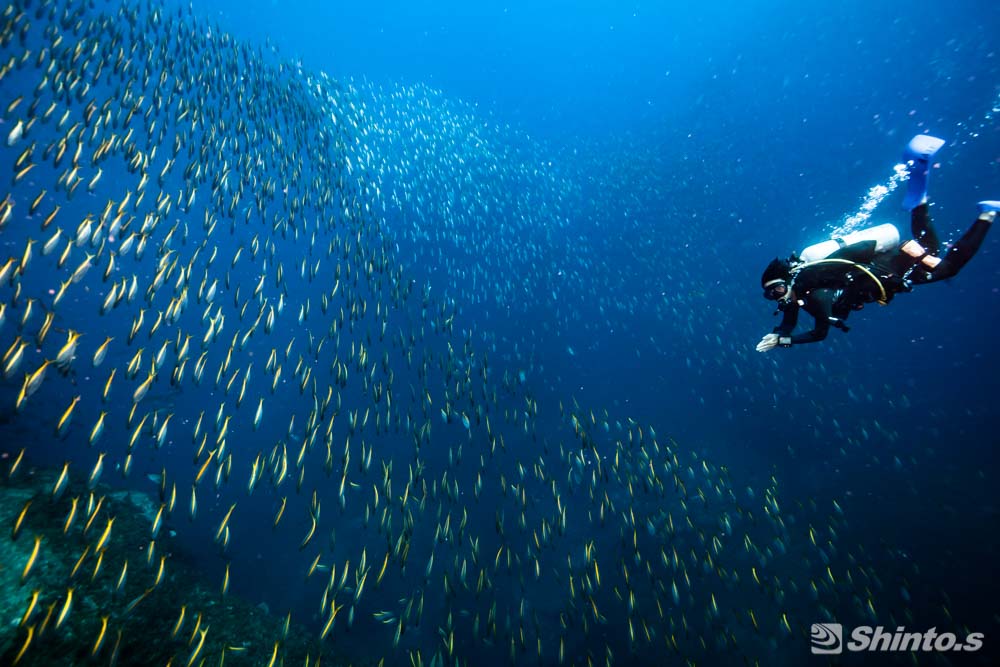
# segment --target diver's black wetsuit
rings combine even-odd
[[[987,220],[977,219],[961,238],[950,247],[940,263],[931,271],[921,271],[919,266],[906,277],[913,284],[925,284],[953,277],[969,262],[979,249],[991,225]],[[940,242],[930,220],[927,204],[923,204],[912,210],[911,219],[913,238],[920,243],[930,256],[938,256],[940,249]],[[913,259],[904,253],[899,252],[893,258],[896,262],[897,270],[902,269],[900,275],[904,275],[913,265]]]
[[[827,260],[843,260],[809,265],[796,273],[793,285],[794,299],[778,304],[784,318],[772,331],[780,336],[780,345],[787,346],[822,341],[832,326],[848,331],[844,321],[852,310],[859,310],[867,303],[875,301],[888,303],[896,293],[909,291],[912,284],[925,284],[954,277],[979,249],[990,227],[989,222],[978,218],[960,240],[949,248],[947,254],[933,270],[928,270],[917,260],[897,248],[875,254],[875,241],[868,241],[847,246],[830,256]],[[911,220],[913,237],[931,256],[938,256],[940,241],[931,223],[927,203],[912,209]],[[800,308],[816,319],[813,330],[793,335]]]

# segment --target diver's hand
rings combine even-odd
[[[775,333],[770,333],[763,337],[756,347],[756,351],[761,352],[766,352],[771,350],[778,346],[779,342],[779,334]]]

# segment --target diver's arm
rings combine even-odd
[[[788,303],[782,306],[782,322],[772,330],[772,333],[776,333],[781,337],[789,337],[797,325],[799,306],[797,302],[793,301],[789,301]]]
[[[820,289],[809,293],[809,311],[815,320],[814,328],[810,331],[805,332],[792,336],[786,336],[782,335],[779,339],[779,345],[784,347],[821,341],[826,338],[830,327],[830,320],[835,292],[829,289]]]

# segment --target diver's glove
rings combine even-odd
[[[775,333],[770,333],[763,337],[756,347],[756,351],[761,352],[766,352],[773,349],[779,345],[779,334]]]

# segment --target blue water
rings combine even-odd
[[[794,3],[776,0],[756,3],[456,3],[194,2],[181,20],[202,32],[227,33],[284,70],[292,99],[311,100],[303,80],[324,71],[364,102],[363,121],[386,132],[361,141],[375,157],[356,182],[379,183],[381,197],[360,191],[373,220],[357,244],[392,258],[381,283],[345,277],[328,317],[318,303],[334,282],[327,243],[353,236],[318,227],[317,252],[270,224],[288,214],[279,197],[231,226],[223,214],[213,235],[225,331],[209,349],[203,384],[169,387],[170,360],[143,407],[175,413],[166,446],[154,449],[145,435],[128,480],[108,464],[104,481],[156,494],[147,476],[165,471],[179,490],[174,551],[215,583],[230,562],[233,592],[319,632],[325,572],[303,578],[311,559],[356,567],[362,548],[373,571],[350,631],[340,619],[326,649],[346,660],[405,664],[417,648],[428,663],[452,614],[457,655],[468,664],[503,664],[522,609],[528,640],[513,663],[553,664],[560,635],[572,662],[658,663],[688,659],[703,664],[809,664],[808,625],[819,620],[986,634],[984,651],[975,656],[919,656],[919,664],[988,664],[999,636],[992,571],[998,552],[996,418],[1000,292],[1000,237],[994,231],[959,277],[898,296],[886,309],[870,304],[821,343],[758,354],[753,346],[778,323],[757,282],[766,262],[820,240],[857,209],[869,188],[888,181],[910,136],[926,132],[948,140],[931,173],[931,213],[942,239],[955,240],[975,218],[977,200],[1000,199],[1000,8],[981,2]],[[24,364],[28,372],[59,349],[68,328],[85,332],[75,374],[49,378],[26,412],[0,424],[4,452],[12,455],[28,443],[31,462],[90,471],[95,455],[86,440],[97,413],[110,413],[101,445],[119,462],[132,429],[125,426],[132,383],[121,376],[138,345],[152,352],[182,332],[204,333],[201,303],[160,335],[123,346],[137,309],[94,318],[108,285],[100,280],[106,257],[61,306],[49,341]],[[267,473],[249,498],[245,488],[253,457],[281,442],[297,455],[314,398],[291,373],[300,355],[326,385],[334,358],[351,367],[333,445],[334,474],[325,474],[322,447],[310,453],[299,494],[294,473],[275,491]],[[384,474],[380,459],[391,462],[395,504],[417,459],[427,468],[426,485],[458,480],[461,495],[420,512],[406,570],[393,558],[381,589],[371,584],[391,543],[363,513]],[[235,367],[253,366],[247,397],[237,409],[234,391],[215,388],[215,374],[234,333],[247,331],[232,300],[239,284],[241,306],[265,269],[269,304],[288,298],[275,335],[251,339]],[[212,423],[221,402],[233,419],[233,481],[198,486],[198,519],[188,521],[193,426],[201,410]],[[362,341],[383,370],[392,370],[396,413],[413,424],[347,437],[348,415],[376,406],[351,355]],[[475,588],[470,539],[433,544],[434,527],[467,511],[493,588],[443,596],[465,559]],[[105,165],[101,191],[90,195],[84,182],[57,218],[68,232],[135,179],[120,163]],[[567,596],[566,575],[582,578],[587,544],[595,547],[605,584],[594,596],[605,621],[595,622],[586,598]],[[423,620],[391,650],[393,626],[375,623],[373,612],[398,609],[419,590],[427,599]],[[202,241],[211,180],[200,185],[194,212],[168,216],[155,241],[176,221],[189,224],[189,241],[170,246],[184,258]],[[308,156],[305,174],[293,176],[272,163],[263,172],[294,198],[331,174]],[[347,290],[370,314],[318,352]],[[653,440],[677,453],[676,477],[657,468],[665,492],[642,486]],[[397,265],[413,296],[390,311],[383,341],[369,316],[390,303],[386,283]],[[453,401],[473,422],[442,421],[443,394],[467,373],[490,378]],[[48,238],[26,224],[3,229],[1,258],[21,256],[26,238]],[[558,523],[553,479],[569,512],[569,527],[549,547],[533,548],[537,533]],[[909,222],[897,190],[878,207],[871,220],[896,224],[907,238]],[[265,360],[294,340],[298,347],[284,364],[284,386],[272,396]],[[145,258],[118,270],[140,276],[138,302],[157,269],[153,239]],[[24,276],[25,290],[59,288],[49,275],[58,252]],[[53,439],[51,424],[77,394],[83,397],[67,438]],[[43,164],[29,179],[23,198],[52,185],[61,170]],[[682,575],[666,564],[673,548],[693,581],[674,602],[666,591]],[[218,520],[237,501],[228,551],[213,544]],[[303,550],[313,489],[324,506],[315,539]],[[121,343],[96,372],[89,357],[107,334]],[[647,621],[655,640],[629,641],[627,619]],[[101,405],[100,389],[115,364],[117,404]],[[4,91],[31,90],[31,68],[4,81]],[[484,415],[504,438],[503,453],[490,454]],[[503,545],[523,558],[508,569],[489,562]],[[701,557],[714,534],[727,543],[716,564]],[[21,308],[9,310],[0,348],[9,348]],[[428,418],[433,431],[415,455],[412,430]],[[302,257],[323,262],[315,280],[300,275]],[[13,403],[21,377],[0,384],[0,400]],[[228,289],[222,280],[238,247],[245,253]],[[517,529],[522,482],[531,529]],[[614,508],[604,523],[593,520],[604,492]],[[258,397],[265,398],[262,427],[249,428]],[[406,362],[405,348],[429,362],[426,374]],[[282,496],[289,501],[280,529],[270,529]],[[345,510],[338,505],[342,466],[349,482]],[[600,479],[593,450],[616,472]],[[490,638],[485,616],[497,602],[497,627]],[[760,559],[744,548],[744,534],[768,555]],[[180,160],[162,190],[180,187]],[[587,438],[576,438],[571,413],[585,422]],[[637,611],[627,610],[621,595],[634,587]],[[329,211],[312,206],[301,214],[310,223]],[[691,528],[667,534],[667,515]],[[21,146],[3,151],[4,170],[16,159]],[[306,298],[311,312],[302,325],[294,320]],[[313,118],[305,144],[321,144]],[[562,449],[581,453],[583,464],[569,463]],[[343,440],[351,442],[350,464],[342,465]],[[442,369],[451,345],[459,365]],[[759,630],[749,623],[748,608],[762,617]],[[471,498],[480,473],[484,498]],[[396,507],[391,544],[403,519]],[[370,447],[376,463],[358,467]],[[233,166],[247,147],[226,154]],[[433,550],[435,575],[423,575]],[[262,256],[248,258],[254,236]]]

